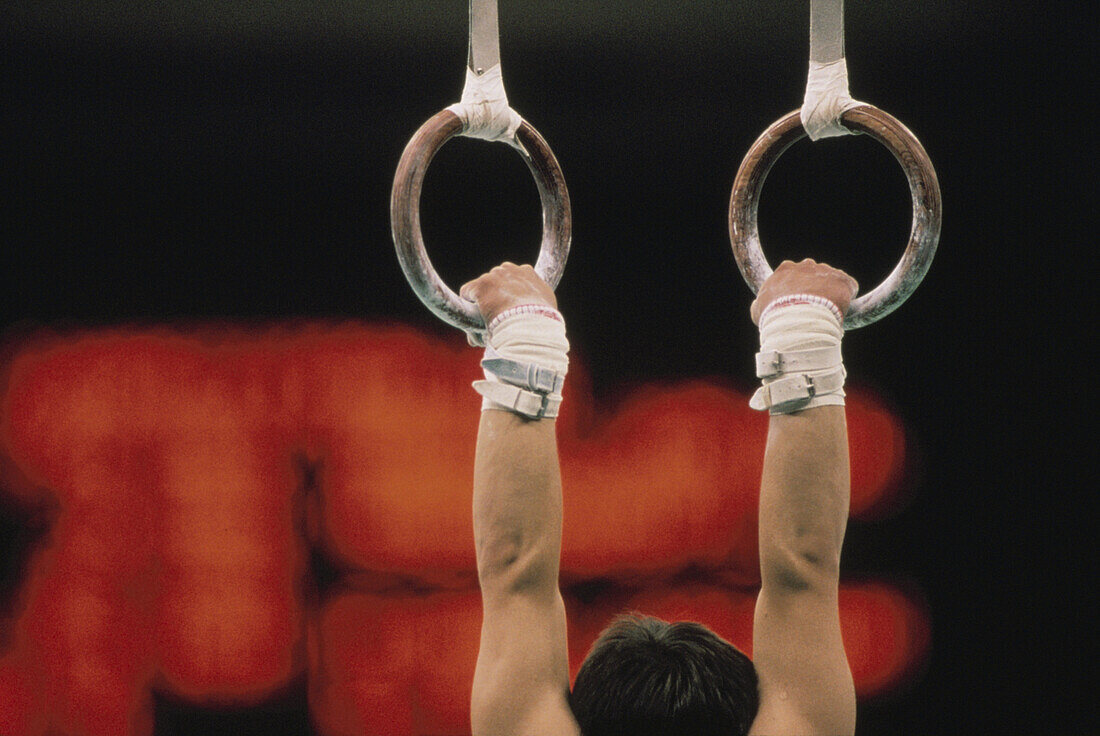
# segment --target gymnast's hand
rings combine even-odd
[[[858,283],[846,273],[822,263],[820,264],[811,259],[805,259],[798,263],[783,261],[770,277],[765,281],[752,304],[750,310],[751,317],[754,323],[758,323],[762,310],[775,300],[788,294],[811,294],[823,297],[835,304],[842,314],[846,314],[851,301],[858,291]]]
[[[556,309],[557,304],[555,295],[548,285],[541,279],[530,265],[518,266],[509,262],[505,262],[483,275],[463,285],[460,290],[460,296],[469,301],[476,302],[487,326],[495,316],[512,307],[531,304],[543,305]]]

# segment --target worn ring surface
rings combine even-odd
[[[924,277],[932,261],[939,239],[942,215],[941,195],[937,177],[927,153],[913,134],[895,118],[871,105],[862,104],[842,113],[842,123],[851,130],[869,135],[889,149],[903,168],[909,184],[912,199],[913,219],[909,241],[900,262],[878,287],[853,301],[844,320],[845,327],[851,329],[872,323],[894,310],[910,296]],[[729,229],[732,249],[740,271],[755,294],[773,271],[762,252],[758,229],[758,206],[764,182],[771,168],[784,151],[806,134],[801,122],[800,111],[795,110],[772,124],[757,140],[746,155],[738,171],[732,190],[729,213]]]
[[[463,122],[451,110],[442,110],[422,125],[406,146],[396,172],[391,197],[391,227],[398,257],[403,271],[414,291],[429,309],[446,322],[467,331],[483,332],[485,325],[476,304],[462,299],[439,278],[427,254],[420,225],[419,204],[425,175],[433,157],[448,140],[463,132]],[[543,232],[541,248],[534,270],[553,290],[560,280],[569,252],[571,236],[571,207],[563,174],[553,153],[543,138],[531,125],[525,121],[517,128],[514,145],[526,162],[536,181],[542,205]]]

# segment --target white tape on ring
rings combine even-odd
[[[453,112],[463,121],[464,129],[462,135],[493,141],[503,141],[514,144],[516,131],[523,122],[521,116],[509,106],[503,83],[501,64],[496,64],[479,75],[467,66],[465,85],[460,102],[446,108]]]
[[[810,60],[805,97],[801,110],[802,124],[811,140],[853,134],[839,122],[844,112],[863,103],[850,98],[846,59],[842,58],[825,64]]]

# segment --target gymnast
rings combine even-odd
[[[600,635],[579,671],[570,693],[565,610],[558,586],[562,525],[561,487],[554,422],[568,365],[566,330],[552,291],[531,267],[506,263],[461,287],[461,297],[476,304],[487,326],[485,380],[474,383],[483,400],[474,473],[473,521],[483,612],[480,649],[470,700],[474,736],[733,736],[737,734],[851,734],[855,727],[855,692],[842,641],[838,611],[839,560],[849,506],[849,468],[840,346],[843,318],[858,288],[854,280],[839,270],[809,260],[784,263],[765,281],[750,309],[760,332],[757,372],[764,382],[750,404],[771,412],[758,511],[761,584],[753,625],[753,660],[700,624],[628,615],[616,620]]]

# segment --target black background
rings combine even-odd
[[[987,0],[958,3],[892,0],[847,3],[847,53],[852,94],[893,114],[917,134],[937,168],[945,204],[940,250],[923,285],[899,311],[844,341],[850,383],[875,390],[905,422],[911,440],[910,501],[889,520],[850,526],[845,567],[916,586],[932,611],[933,647],[925,672],[896,695],[860,705],[859,734],[1072,733],[1097,728],[1096,708],[1083,691],[1092,678],[1096,605],[1090,563],[1089,456],[1072,448],[1091,437],[1090,364],[1082,347],[1093,341],[1095,260],[1084,249],[1084,221],[1093,214],[1095,148],[1084,103],[1095,99],[1094,46],[1085,44],[1087,22],[1050,3],[1025,11]],[[242,318],[396,319],[451,337],[409,291],[394,255],[387,214],[392,176],[405,143],[421,123],[460,95],[466,51],[464,2],[129,3],[17,3],[0,10],[0,230],[3,326],[14,337],[39,326],[68,327]],[[756,331],[746,316],[751,297],[733,263],[725,223],[730,186],[742,155],[767,124],[800,104],[806,69],[808,2],[503,2],[501,15],[504,74],[511,104],[545,135],[565,171],[575,212],[573,250],[558,294],[575,350],[591,368],[599,401],[610,403],[638,382],[711,375],[747,390]],[[845,138],[795,146],[767,180],[760,227],[769,259],[814,257],[844,268],[871,287],[894,266],[909,232],[910,207],[905,179],[889,153],[868,138]],[[454,286],[501,260],[531,261],[540,232],[538,195],[520,158],[503,146],[462,139],[449,143],[432,165],[422,204],[425,233],[437,270]],[[158,733],[306,733],[304,697],[300,688],[262,707],[227,713],[158,698]],[[10,595],[32,522],[21,509],[0,508],[6,587]]]

